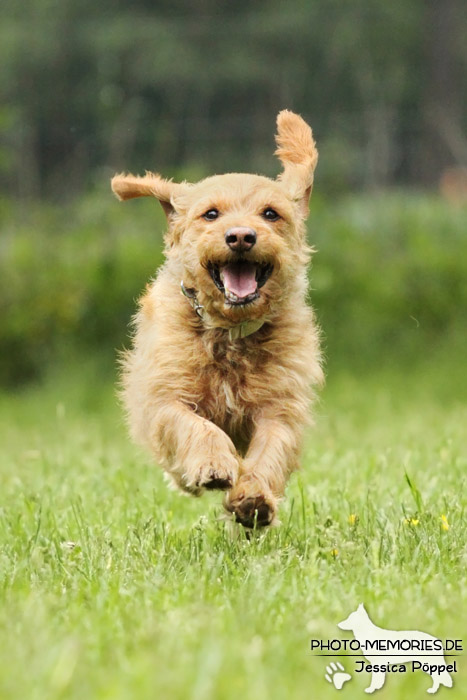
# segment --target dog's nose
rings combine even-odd
[[[257,237],[256,233],[253,229],[246,227],[231,227],[225,234],[225,241],[231,250],[238,252],[242,252],[250,250],[255,245]]]

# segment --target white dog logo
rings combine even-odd
[[[338,625],[339,629],[352,631],[359,644],[364,656],[373,667],[370,686],[364,690],[368,693],[372,693],[384,686],[387,665],[394,664],[395,660],[399,664],[412,663],[412,670],[421,669],[431,675],[434,684],[426,692],[435,693],[441,685],[452,688],[453,682],[446,668],[442,646],[437,638],[429,634],[414,630],[404,631],[389,630],[376,626],[369,617],[364,605],[360,604],[357,609]],[[386,651],[379,648],[378,642],[383,642],[395,643],[394,649],[397,649],[397,645],[407,640],[415,640],[428,642],[424,645],[436,650],[428,652],[431,658],[427,658],[427,653],[412,649],[406,653]],[[430,642],[439,642],[434,648]]]

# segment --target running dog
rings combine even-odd
[[[311,308],[306,304],[308,262],[312,251],[306,241],[305,223],[318,155],[310,128],[301,117],[285,109],[277,115],[277,154],[284,168],[276,180],[253,174],[231,173],[209,177],[197,183],[176,183],[148,171],[144,177],[121,173],[112,179],[112,189],[121,201],[148,195],[160,201],[167,218],[166,261],[140,300],[132,348],[123,359],[123,397],[133,438],[146,445],[177,486],[195,496],[213,488],[225,491],[224,509],[248,529],[273,524],[290,473],[298,468],[302,436],[316,387],[322,383],[318,330]]]

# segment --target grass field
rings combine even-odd
[[[467,390],[462,384],[464,367],[452,358],[433,357],[408,370],[389,368],[359,378],[349,370],[330,376],[318,410],[317,426],[307,439],[302,471],[292,478],[278,528],[247,540],[240,529],[236,535],[220,517],[219,497],[212,493],[196,501],[168,490],[158,469],[129,443],[110,382],[102,382],[96,365],[74,367],[50,377],[44,386],[0,397],[1,454],[0,471],[0,695],[1,699],[179,699],[334,698],[337,690],[324,679],[327,659],[311,654],[310,639],[352,638],[335,626],[363,601],[376,625],[391,628],[420,629],[445,638],[467,639],[466,465]],[[423,697],[432,680],[424,673],[389,674],[380,698]],[[370,676],[353,673],[355,658],[339,659],[353,676],[341,691],[342,698],[362,698]],[[440,688],[441,697],[467,698],[467,660],[460,656],[452,690]]]

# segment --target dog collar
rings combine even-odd
[[[256,332],[264,325],[264,320],[246,320],[239,324],[228,329],[229,340],[233,341],[238,339],[242,339]],[[181,293],[185,296],[200,319],[204,322],[215,328],[217,327],[212,319],[199,302],[197,298],[196,290],[193,288],[186,288],[182,280],[181,285]]]

